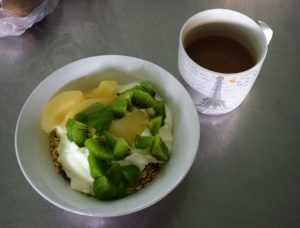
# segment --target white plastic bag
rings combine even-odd
[[[27,15],[23,17],[17,16],[2,8],[0,8],[0,37],[11,36],[18,36],[25,32],[30,27],[37,22],[41,20],[55,9],[59,0],[42,0],[40,4],[39,4]]]

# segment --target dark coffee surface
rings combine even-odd
[[[197,63],[207,69],[218,72],[225,73],[235,73],[244,71],[249,69],[255,65],[254,59],[248,50],[244,45],[237,41],[231,38],[217,35],[201,37],[192,42],[191,44],[187,45],[186,50],[189,56]]]

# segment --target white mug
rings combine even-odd
[[[261,21],[255,21],[245,15],[238,12],[226,9],[210,9],[196,14],[186,21],[181,30],[179,40],[178,65],[181,75],[188,85],[197,91],[197,98],[193,98],[198,111],[205,114],[216,115],[228,113],[238,107],[242,102],[249,92],[255,81],[259,73],[267,53],[269,43],[272,37],[273,32],[267,24]],[[191,38],[187,38],[190,33],[201,26],[213,23],[217,23],[222,25],[214,31],[208,31],[207,33],[212,32],[216,35],[220,35],[227,36],[242,42],[249,50],[255,59],[255,65],[249,69],[238,73],[223,73],[212,71],[201,66],[191,59],[187,53],[185,47],[194,40],[186,40]]]

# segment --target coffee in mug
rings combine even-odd
[[[251,53],[246,46],[245,46],[240,42],[232,38],[222,35],[209,35],[211,36],[200,37],[198,38],[186,47],[186,51],[190,58],[194,60],[198,64],[205,68],[216,72],[225,73],[236,73],[241,72],[247,70],[251,68],[255,65],[255,57]]]
[[[198,111],[202,113],[215,115],[229,112],[236,108],[244,99],[250,90],[259,72],[266,55],[268,44],[272,36],[272,31],[269,26],[262,22],[256,22],[244,15],[235,11],[224,9],[213,9],[198,13],[189,19],[183,26],[180,34],[179,45],[178,64],[181,75],[190,86],[198,92],[198,99],[194,100]]]

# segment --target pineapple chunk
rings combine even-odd
[[[148,120],[147,116],[144,112],[140,111],[136,111],[131,113],[126,114],[123,118],[113,120],[108,131],[118,137],[123,137],[127,142],[130,146],[134,142],[136,135],[139,135],[147,128],[148,124]]]
[[[44,109],[41,116],[41,126],[44,131],[44,132],[49,133],[58,125],[64,120],[67,113],[76,105],[84,99],[84,96],[82,92],[78,90],[70,90],[72,91],[67,91],[59,93],[49,100]]]
[[[70,118],[72,118],[78,113],[89,107],[95,103],[98,102],[102,104],[108,105],[111,104],[114,99],[114,97],[110,96],[112,97],[104,97],[100,98],[88,99],[82,101],[76,105],[71,109],[70,110],[67,114],[65,118],[65,122],[66,121]]]
[[[95,98],[108,97],[115,96],[115,93],[118,85],[116,81],[111,81],[105,80],[101,82],[100,83],[97,88],[87,91],[84,94],[87,99]]]

